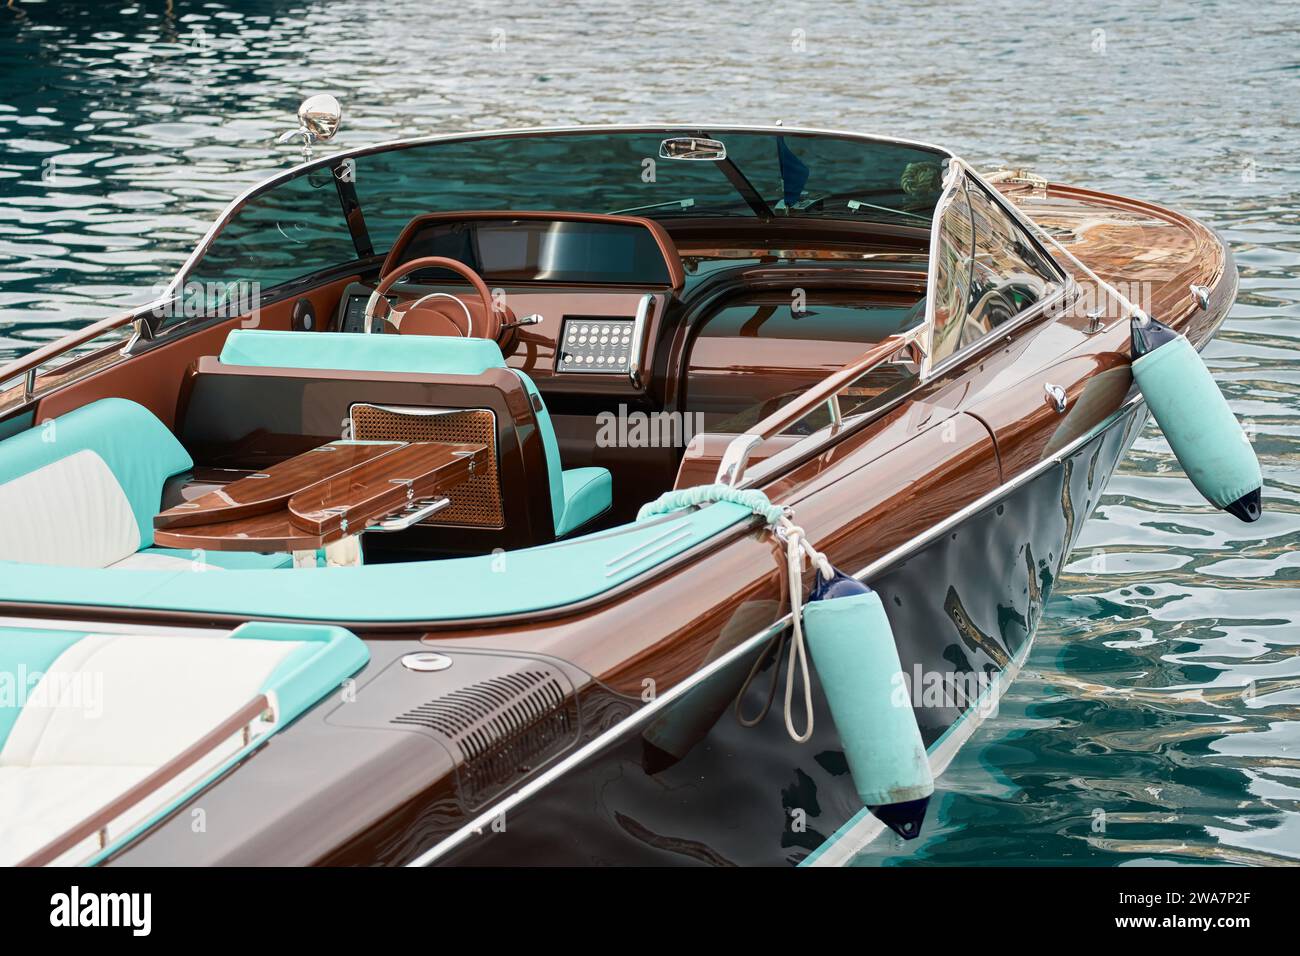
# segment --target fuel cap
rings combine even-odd
[[[446,670],[451,667],[453,662],[451,658],[442,654],[431,652],[415,652],[404,655],[401,659],[401,664],[409,670],[424,672],[434,672]]]

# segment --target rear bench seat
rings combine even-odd
[[[0,701],[0,867],[16,864],[93,816],[208,735],[234,713],[263,696],[275,721],[256,729],[274,733],[339,686],[339,682],[365,664],[370,654],[361,639],[338,627],[252,622],[222,636],[109,634],[0,627],[0,672],[12,675],[23,691]],[[102,825],[114,842],[185,792],[209,779],[255,744],[235,732],[182,771]],[[63,863],[80,862],[100,848],[93,830],[54,858]]]
[[[266,569],[292,566],[292,555],[227,554],[207,551],[202,556],[153,546],[153,519],[159,508],[165,480],[192,468],[193,460],[169,430],[146,408],[128,400],[111,398],[97,401],[0,442],[0,561],[76,567],[146,570],[187,569]]]

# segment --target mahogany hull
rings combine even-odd
[[[508,810],[501,830],[485,829],[438,863],[512,866],[521,861],[549,865],[789,865],[802,863],[828,841],[844,857],[882,829],[864,818],[823,693],[814,686],[815,730],[807,744],[794,743],[785,732],[778,703],[758,727],[745,729],[728,710],[681,760],[652,774],[654,754],[647,746],[646,722],[628,721],[603,752],[575,767],[534,798]],[[1028,654],[1047,603],[1081,529],[1118,464],[1147,421],[1146,407],[1137,401],[1116,416],[1101,433],[1035,477],[978,507],[952,530],[871,575],[868,582],[882,596],[895,631],[905,675],[982,675],[993,696],[968,708],[923,703],[935,688],[911,682],[916,716],[936,771],[942,770],[956,748],[941,746],[959,727],[962,738],[992,714],[1009,681],[993,680],[1018,668]],[[391,864],[405,862],[446,835],[429,817],[415,817],[381,844]],[[765,671],[741,700],[747,716],[760,712],[768,691]],[[329,862],[360,862],[360,847]],[[862,834],[837,833],[857,820]],[[746,668],[760,652],[744,656]]]
[[[777,549],[768,533],[750,526],[733,530],[594,600],[542,613],[463,622],[393,624],[340,621],[368,641],[373,659],[356,677],[357,703],[322,703],[198,797],[210,820],[239,820],[238,830],[196,842],[185,805],[146,837],[114,854],[109,863],[357,864],[421,862],[798,864],[839,829],[864,830],[831,720],[815,688],[817,735],[804,746],[788,741],[778,713],[747,731],[725,712],[674,762],[646,749],[646,727],[708,676],[745,668],[780,624],[786,605]],[[835,443],[806,454],[787,448],[754,466],[770,499],[792,507],[810,539],[846,572],[860,572],[883,596],[906,672],[1011,675],[1022,660],[1081,526],[1146,419],[1129,377],[1129,334],[1122,307],[1103,289],[1096,294],[1108,317],[1097,331],[1083,308],[1029,318],[918,386],[901,404]],[[1085,191],[1051,187],[1052,196],[1007,194],[1043,224],[1067,232],[1066,247],[1106,281],[1147,283],[1143,306],[1203,348],[1236,297],[1232,255],[1207,228],[1165,209]],[[400,669],[401,654],[433,648],[452,656],[458,669],[485,683],[526,672],[556,703],[512,752],[476,750],[419,722],[432,693]],[[169,422],[185,369],[214,346],[196,341],[151,352],[150,394],[127,390]],[[55,414],[106,394],[122,394],[122,366],[41,398],[31,415]],[[235,616],[85,607],[79,618],[201,626],[236,624]],[[973,706],[917,705],[921,732],[939,760]],[[1063,388],[1071,412],[1062,416],[1044,397],[1045,384]],[[26,605],[6,613],[67,616],[68,609]],[[752,714],[766,692],[765,673],[743,704]],[[1211,290],[1206,308],[1198,307],[1187,287],[1194,282]],[[1092,283],[1086,269],[1062,260],[1079,284]],[[793,829],[791,811],[803,811],[806,828]],[[435,860],[425,855],[453,836]],[[268,309],[272,325],[288,319]]]

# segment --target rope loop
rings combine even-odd
[[[795,742],[802,743],[811,738],[814,727],[811,681],[802,622],[803,592],[803,562],[806,557],[826,580],[832,580],[835,572],[828,559],[807,541],[804,530],[794,523],[791,509],[772,504],[765,494],[757,490],[738,490],[722,484],[710,484],[666,492],[640,509],[637,516],[638,521],[684,509],[719,502],[727,502],[747,508],[755,515],[762,517],[785,549],[792,622],[792,634],[787,659],[783,714],[786,731]],[[736,715],[742,726],[754,726],[766,716],[772,704],[779,675],[775,673],[766,704],[756,717],[748,718],[741,713],[741,701],[760,667],[783,634],[777,634],[772,644],[758,657],[736,699]],[[795,730],[793,716],[796,675],[803,685],[804,731]]]
[[[772,504],[763,492],[753,489],[742,490],[719,484],[709,484],[666,492],[654,501],[642,506],[637,515],[637,521],[643,521],[656,516],[691,507],[720,502],[729,502],[748,509],[756,515],[763,518],[768,525],[774,525],[785,516],[785,508]]]

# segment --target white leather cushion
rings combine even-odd
[[[301,646],[300,642],[170,636],[91,635],[70,646],[55,660],[31,691],[0,753],[0,866],[16,863],[87,818],[194,743],[258,695],[275,667]],[[238,732],[220,744],[211,755],[153,794],[144,808],[133,811],[124,819],[131,823],[178,794],[243,745]],[[77,862],[94,851],[93,841],[84,843],[60,857],[60,862]],[[121,820],[110,832],[121,835]]]
[[[100,809],[112,799],[143,779],[152,769],[147,767],[114,767],[52,766],[35,768],[23,767],[0,767],[0,865],[13,866]],[[77,849],[74,859],[85,858],[97,847],[96,837],[92,837]]]
[[[0,560],[37,564],[103,568],[137,551],[141,544],[139,527],[127,496],[103,458],[93,450],[83,450],[0,484],[0,527],[5,528],[0,540]]]
[[[158,767],[187,748],[258,694],[276,665],[300,646],[301,642],[165,636],[91,635],[68,647],[46,671],[17,718],[0,754],[0,766],[43,766],[62,765]]]

